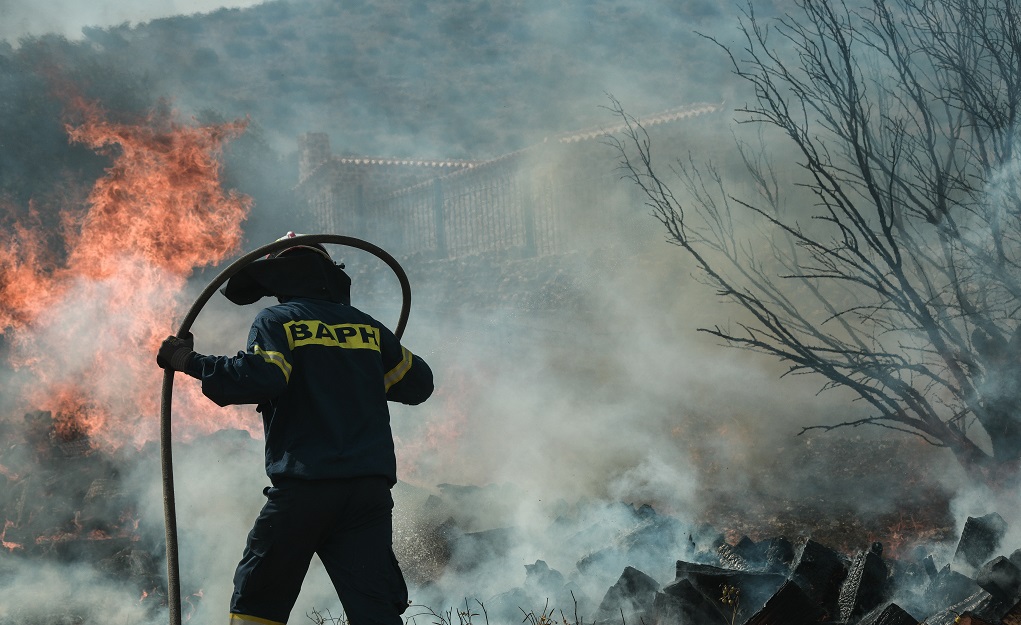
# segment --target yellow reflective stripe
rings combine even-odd
[[[230,613],[230,624],[239,624],[248,623],[264,625],[286,625],[286,623],[262,618],[249,615]]]
[[[387,391],[404,377],[410,369],[412,365],[412,353],[402,346],[402,361],[387,373],[384,378],[385,388]]]
[[[254,344],[252,349],[253,353],[263,358],[263,360],[279,367],[285,376],[285,380],[289,382],[289,378],[292,368],[290,364],[286,359],[283,354],[279,352],[263,350],[258,344]]]

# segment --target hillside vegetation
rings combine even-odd
[[[110,59],[123,58],[145,74],[161,77],[161,88],[193,108],[213,108],[229,115],[251,115],[259,124],[287,137],[312,129],[327,130],[346,151],[362,154],[393,153],[421,146],[432,156],[455,158],[491,157],[552,134],[598,121],[608,90],[628,100],[643,113],[702,99],[719,100],[720,55],[692,30],[733,29],[732,8],[725,11],[709,0],[681,3],[661,1],[605,0],[553,2],[428,0],[421,2],[362,0],[319,0],[296,2],[280,0],[244,10],[221,10],[210,14],[157,20],[140,26],[86,31],[87,41]]]
[[[670,1],[618,0],[510,1],[278,0],[246,9],[232,9],[105,28],[85,28],[80,42],[53,35],[0,44],[0,205],[24,214],[30,202],[47,217],[46,207],[81,198],[108,160],[68,141],[64,127],[72,98],[79,95],[99,103],[115,118],[132,118],[161,105],[202,121],[250,119],[249,133],[231,145],[227,158],[227,182],[256,198],[256,206],[285,205],[296,178],[295,138],[306,131],[328,131],[335,153],[374,156],[487,159],[527,146],[559,132],[601,125],[614,117],[604,109],[611,93],[638,116],[696,101],[718,101],[727,95],[728,70],[718,49],[694,32],[735,33],[736,10],[723,0]]]

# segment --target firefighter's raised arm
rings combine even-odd
[[[385,380],[388,400],[410,405],[420,404],[430,397],[434,389],[433,374],[427,363],[420,357],[413,354],[401,345],[401,361],[386,369]]]
[[[432,371],[424,359],[414,354],[400,343],[399,339],[386,327],[381,327],[381,351],[387,400],[410,405],[417,405],[429,398],[434,388]]]

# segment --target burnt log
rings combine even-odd
[[[779,572],[788,572],[795,555],[794,545],[784,537],[777,537],[757,542],[744,535],[736,544],[732,545],[725,542],[716,546],[716,557],[720,565],[731,570],[745,570]]]
[[[757,565],[758,556],[755,544],[750,538],[744,535],[736,545],[732,545],[725,543],[718,546],[716,552],[717,557],[721,565],[732,570],[748,570]]]
[[[448,532],[447,536],[450,546],[451,556],[448,564],[452,569],[463,572],[471,571],[483,563],[507,554],[513,546],[521,542],[520,529],[506,527],[475,532],[463,533],[455,530]]]
[[[931,555],[921,560],[902,560],[892,559],[884,562],[890,571],[887,583],[887,588],[892,591],[895,587],[901,595],[908,594],[918,596],[923,595],[937,574],[934,561]]]
[[[589,598],[574,582],[569,582],[560,571],[550,568],[544,560],[537,560],[533,565],[525,565],[526,574],[523,589],[534,599],[527,605],[536,606],[548,601],[550,606],[565,614],[574,614],[577,610],[579,605],[588,606],[592,604]]]
[[[962,614],[958,617],[955,620],[956,625],[994,625],[994,624],[969,612]]]
[[[688,534],[687,549],[691,554],[692,560],[697,562],[719,564],[718,549],[727,543],[725,536],[707,524],[701,524],[695,528]]]
[[[722,615],[718,602],[705,596],[688,579],[674,580],[665,586],[662,591],[656,593],[654,600],[652,616],[652,623],[656,624],[665,625],[680,623],[707,623],[718,622]]]
[[[660,584],[653,578],[641,571],[630,566],[625,569],[616,583],[607,590],[597,610],[596,622],[619,622],[623,614],[625,621],[640,622],[646,616],[652,616],[656,594],[660,589]]]
[[[859,621],[858,625],[917,625],[920,623],[912,615],[896,604],[892,603],[884,607],[878,607]]]
[[[525,565],[525,579],[523,585],[498,594],[485,602],[486,613],[497,620],[511,622],[520,618],[525,609],[543,609],[542,613],[547,615],[553,611],[562,612],[566,614],[573,612],[579,599],[580,591],[568,586],[562,573],[549,567],[545,561],[537,560],[533,565]],[[580,596],[582,604],[589,602],[586,597]]]
[[[685,526],[678,519],[657,512],[651,506],[642,505],[634,513],[637,525],[620,537],[620,547],[629,564],[636,566],[652,566],[661,562],[663,553],[682,553],[687,547],[685,541],[677,539],[684,534]]]
[[[848,565],[846,558],[837,552],[810,539],[802,545],[797,553],[791,579],[829,615],[834,616],[838,613],[837,607],[841,586],[847,575]]]
[[[657,513],[651,506],[643,505],[636,509],[631,506],[623,506],[623,510],[634,524],[630,528],[602,539],[604,546],[589,553],[576,562],[577,571],[589,576],[603,577],[617,574],[626,566],[650,570],[663,565],[663,554],[692,553],[691,540],[684,540],[684,526],[677,519]],[[606,532],[606,528],[597,525],[584,536],[579,535],[575,538],[585,538],[584,543]]]
[[[957,625],[961,616],[967,614],[973,619],[982,619],[990,623],[999,624],[1002,618],[1010,608],[984,590],[980,589],[970,596],[931,615],[923,621],[923,625]],[[982,621],[973,620],[974,624]]]
[[[566,581],[562,573],[554,569],[551,569],[545,561],[541,560],[537,560],[533,565],[525,565],[526,574],[525,581],[525,586],[543,589],[562,587]]]
[[[1021,625],[1021,602],[1017,602],[1001,619],[1001,625]]]
[[[766,545],[764,560],[764,571],[777,573],[782,572],[786,573],[790,572],[793,561],[795,557],[795,549],[793,543],[783,536],[769,539]]]
[[[753,616],[746,621],[744,625],[808,625],[822,622],[826,616],[825,612],[812,597],[807,594],[793,581],[787,581],[780,588]]]
[[[978,572],[975,579],[978,585],[1005,603],[1014,605],[1021,597],[1021,570],[1006,557],[1000,556],[985,564]]]
[[[715,606],[720,606],[720,610],[733,612],[736,603],[736,614],[739,618],[747,618],[763,605],[788,581],[786,575],[774,573],[749,571],[736,571],[713,566],[677,561],[676,581],[664,588],[664,593],[676,599],[679,592],[685,588],[679,582],[688,581],[693,588]],[[724,596],[729,594],[732,599],[736,595],[735,603],[724,605]]]
[[[938,573],[924,593],[924,603],[935,609],[943,609],[966,600],[980,592],[986,592],[972,578],[953,570],[947,565]]]
[[[839,618],[844,621],[848,621],[860,617],[879,605],[887,596],[888,569],[881,556],[882,544],[876,543],[867,551],[859,552],[854,559],[843,584],[838,599]]]
[[[977,569],[994,556],[1007,530],[1007,524],[1001,516],[995,512],[981,517],[969,517],[966,522],[953,559],[954,566],[970,573]]]
[[[585,575],[600,577],[604,577],[612,574],[612,571],[619,570],[623,566],[627,566],[627,560],[618,547],[606,547],[590,553],[579,559],[575,564],[575,568],[581,573]]]

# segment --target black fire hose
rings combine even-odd
[[[385,262],[394,272],[400,283],[403,301],[399,319],[394,333],[399,339],[402,335],[410,313],[411,296],[410,285],[406,274],[398,262],[387,252],[375,245],[357,238],[341,235],[319,234],[315,235],[302,235],[277,241],[258,248],[233,262],[211,281],[194,302],[178,329],[177,336],[186,336],[204,305],[223,283],[251,262],[274,252],[298,245],[318,243],[343,245],[369,252]],[[164,374],[162,390],[160,424],[161,463],[165,519],[168,586],[168,600],[170,625],[181,625],[181,597],[172,455],[171,410],[174,370],[167,369]]]

